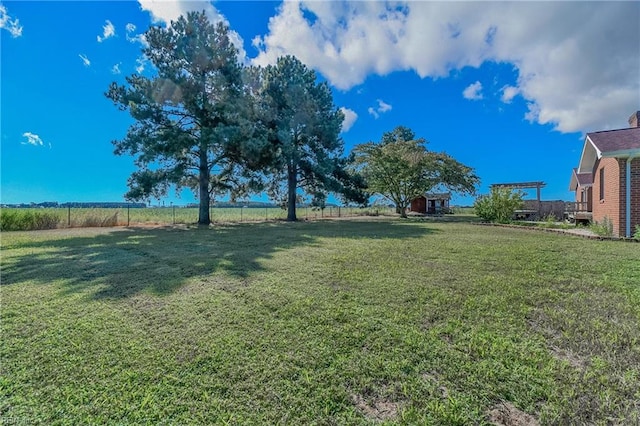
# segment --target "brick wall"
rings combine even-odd
[[[631,161],[631,235],[633,236],[636,225],[640,225],[640,157]],[[626,159],[619,159],[621,188],[620,199],[620,222],[619,236],[625,236],[626,232]]]
[[[632,234],[636,225],[640,225],[640,158],[636,158],[636,159],[632,161],[631,172],[631,194],[632,198],[631,209],[631,220]]]
[[[621,203],[625,203],[621,198],[621,191],[624,192],[624,180],[620,179],[624,177],[621,173],[620,160],[613,158],[602,158],[596,162],[593,176],[594,180],[592,196],[593,196],[593,222],[602,223],[606,216],[613,224],[613,232],[615,236],[624,235],[624,230],[620,234],[621,219],[620,221]],[[602,194],[600,182],[601,170],[604,170],[604,191]],[[624,221],[621,225],[624,226]]]

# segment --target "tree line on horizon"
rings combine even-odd
[[[296,207],[303,193],[312,197],[311,205],[324,206],[328,193],[334,193],[345,203],[366,205],[373,194],[380,194],[395,204],[404,217],[411,199],[438,186],[473,194],[479,181],[473,170],[444,153],[427,151],[425,139],[417,139],[411,130],[401,126],[384,134],[380,143],[370,142],[356,146],[348,156],[344,152],[344,143],[340,136],[344,115],[334,104],[331,90],[326,82],[318,82],[315,72],[293,56],[279,57],[275,64],[264,67],[244,66],[238,60],[238,51],[229,38],[229,28],[222,23],[212,24],[203,12],[189,12],[166,27],[152,26],[145,34],[148,46],[142,51],[157,70],[153,78],[135,74],[127,77],[125,86],[113,82],[105,94],[120,110],[128,111],[134,120],[123,139],[113,141],[116,155],[132,155],[137,168],[128,180],[127,200],[137,201],[164,197],[172,187],[179,191],[183,188],[190,188],[199,200],[199,224],[208,225],[210,221],[209,206],[216,196],[229,195],[232,201],[252,193],[266,192],[271,200],[287,209],[287,220],[296,221]]]

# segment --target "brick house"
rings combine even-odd
[[[630,128],[589,133],[586,136],[579,164],[573,171],[570,183],[570,190],[575,192],[575,211],[576,219],[591,220],[599,224],[607,219],[612,223],[614,236],[633,237],[636,225],[640,225],[640,111],[636,111],[629,119]]]

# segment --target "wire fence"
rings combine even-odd
[[[97,227],[151,225],[191,224],[197,223],[199,210],[193,207],[170,206],[162,207],[133,208],[129,207],[111,208],[85,208],[75,207],[53,208],[0,208],[0,227],[2,231],[44,229],[84,227]],[[285,220],[287,216],[287,211],[277,207],[210,207],[210,216],[212,223],[262,222],[266,221]],[[371,216],[393,214],[396,209],[388,207],[370,207],[366,208],[348,207],[327,207],[323,209],[308,207],[296,208],[297,219],[315,220],[359,216]]]

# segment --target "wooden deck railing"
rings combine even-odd
[[[588,212],[592,211],[588,208],[588,203],[586,202],[567,202],[565,206],[565,211],[570,212]]]

